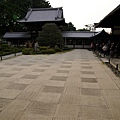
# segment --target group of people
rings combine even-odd
[[[35,41],[31,42],[26,42],[25,44],[27,49],[28,48],[34,48],[35,53],[36,52],[39,51],[39,46],[38,42],[33,42]]]
[[[103,57],[110,55],[110,57],[113,57],[111,58],[115,57],[119,57],[120,55],[120,43],[114,44],[116,43],[107,44],[109,43],[95,43],[97,44],[91,43],[91,50],[96,51],[100,54],[103,54],[105,56]]]

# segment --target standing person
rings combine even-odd
[[[11,47],[12,45],[11,41],[8,41],[8,46]]]
[[[115,52],[115,44],[113,43],[111,44],[110,53],[110,57],[112,57],[113,59]]]
[[[37,52],[39,50],[39,46],[38,42],[35,42],[34,47],[35,52]]]
[[[103,49],[104,57],[107,55],[108,50],[108,46],[109,45],[105,44],[102,49]]]
[[[116,56],[117,58],[120,54],[120,44],[119,42],[116,46],[115,51]]]
[[[91,48],[92,51],[94,47],[93,41],[90,46]]]

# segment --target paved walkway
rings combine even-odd
[[[61,54],[47,55],[38,55],[24,56],[24,55],[2,61],[0,61],[0,120],[120,120],[120,78],[116,77],[111,70],[96,57],[91,51],[83,50],[73,50],[73,51]]]

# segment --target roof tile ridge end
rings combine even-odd
[[[27,9],[29,10],[25,18],[25,21],[27,21],[27,20],[31,14],[33,10],[32,9],[32,8]]]
[[[55,9],[57,9],[57,14],[55,18],[55,19],[59,19],[61,18],[57,15],[59,15],[59,11],[64,9],[61,8],[63,7],[59,7]]]

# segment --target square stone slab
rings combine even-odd
[[[60,103],[60,104],[67,105],[81,105],[81,95],[69,94],[64,94],[61,96]]]
[[[94,75],[95,73],[91,71],[81,71],[82,74],[90,74]]]
[[[35,99],[36,97],[37,95],[38,97],[38,93],[36,92],[28,91],[24,90],[26,91],[23,91],[15,98],[19,100],[31,101]]]
[[[97,82],[96,78],[81,78],[81,82],[85,82],[92,83],[97,83]]]
[[[0,119],[3,120],[17,120],[15,119],[20,120],[21,116],[23,115],[23,111],[19,110],[15,110],[13,111],[10,109],[5,110],[7,109],[3,110],[0,114]],[[16,106],[16,108],[17,108],[17,107]]]
[[[20,71],[24,69],[20,68],[14,68],[11,70],[16,71]]]
[[[24,78],[20,79],[22,78],[18,79],[15,81],[14,82],[14,83],[21,84],[29,84],[33,82],[35,80],[33,79],[22,79]]]
[[[120,97],[120,93],[119,89],[117,90],[111,89],[107,89],[109,90],[105,90],[105,95],[109,97]]]
[[[80,63],[83,65],[91,65],[91,63]]]
[[[64,64],[72,64],[72,62],[66,61],[64,62],[62,63]]]
[[[31,66],[33,64],[21,64],[21,66]]]
[[[1,91],[0,94],[0,98],[7,98],[12,99],[17,98],[15,97],[21,93],[21,90],[13,90],[9,89],[5,89]]]
[[[90,61],[86,58],[86,59],[80,61],[83,62],[88,62]]]
[[[11,66],[15,64],[13,63],[7,63],[4,65],[8,65]]]
[[[57,106],[57,105],[49,103],[37,102],[33,102],[28,108],[26,111],[26,112],[34,114],[39,114],[45,116],[54,116]]]
[[[67,65],[62,65],[61,68],[71,68],[71,66]]]
[[[50,86],[45,86],[42,91],[42,92],[49,93],[63,93],[64,89],[64,87],[60,87]]]
[[[80,74],[80,77],[83,78],[96,78],[96,75],[94,74]]]
[[[52,76],[50,80],[62,81],[66,81],[67,79],[67,77],[59,76]]]
[[[35,69],[31,72],[43,72],[47,69]]]
[[[105,101],[104,97],[100,96],[82,96],[81,99],[81,105],[90,106],[94,106],[107,107],[106,101]]]
[[[23,90],[29,85],[24,84],[20,84],[14,83],[7,88],[8,89],[19,90]]]
[[[39,114],[25,113],[24,113],[21,118],[20,120],[53,120],[53,116],[44,116]]]
[[[57,73],[69,73],[69,70],[58,70]]]
[[[22,77],[20,78],[31,79],[35,79],[39,76],[37,75],[27,75],[29,74],[25,75]]]
[[[5,73],[0,73],[0,77],[10,77],[15,74]]]
[[[15,60],[12,62],[16,62],[17,63],[21,61],[19,60]]]
[[[109,109],[107,107],[103,107],[97,106],[99,107],[95,106],[97,107],[85,106],[80,106],[79,108],[78,117],[88,116],[88,118],[92,118],[89,120],[105,120],[103,119],[107,120],[105,119],[111,119],[112,117],[112,116]]]
[[[82,88],[81,91],[81,95],[85,95],[96,96],[102,96],[102,94],[101,90],[97,89],[84,88]]]
[[[60,87],[64,87],[65,83],[65,81],[58,81],[50,80],[46,82],[45,85],[46,86],[51,86]]]
[[[72,87],[66,87],[64,94],[65,92],[65,94],[74,95],[81,95],[81,91],[80,87],[74,87],[76,86]]]
[[[92,66],[82,66],[83,69],[92,69]]]
[[[50,60],[46,61],[45,63],[49,65],[51,65],[52,62],[52,64],[56,61]],[[49,63],[50,63],[51,64],[49,64]]]
[[[42,65],[39,67],[50,67],[52,65]]]
[[[70,118],[72,117],[76,117],[78,113],[78,109],[76,105],[72,105],[68,104],[70,105],[66,104],[68,105],[65,104],[63,105],[59,105],[57,109],[56,114],[55,116],[58,117],[66,117],[66,116]],[[69,118],[68,120],[70,120]],[[64,120],[64,119],[63,118],[63,120]]]
[[[3,67],[0,67],[0,69],[3,69]]]
[[[83,87],[81,88],[87,88],[96,89],[100,89],[100,87],[98,83],[93,83],[83,82],[82,85]]]
[[[38,98],[34,101],[49,103],[57,103],[55,104],[59,103],[59,100],[61,96],[61,94],[57,93],[43,93],[38,96],[40,97],[36,97]]]
[[[53,58],[49,59],[55,61],[59,59]]]
[[[2,110],[13,101],[9,99],[0,98],[0,112]]]

